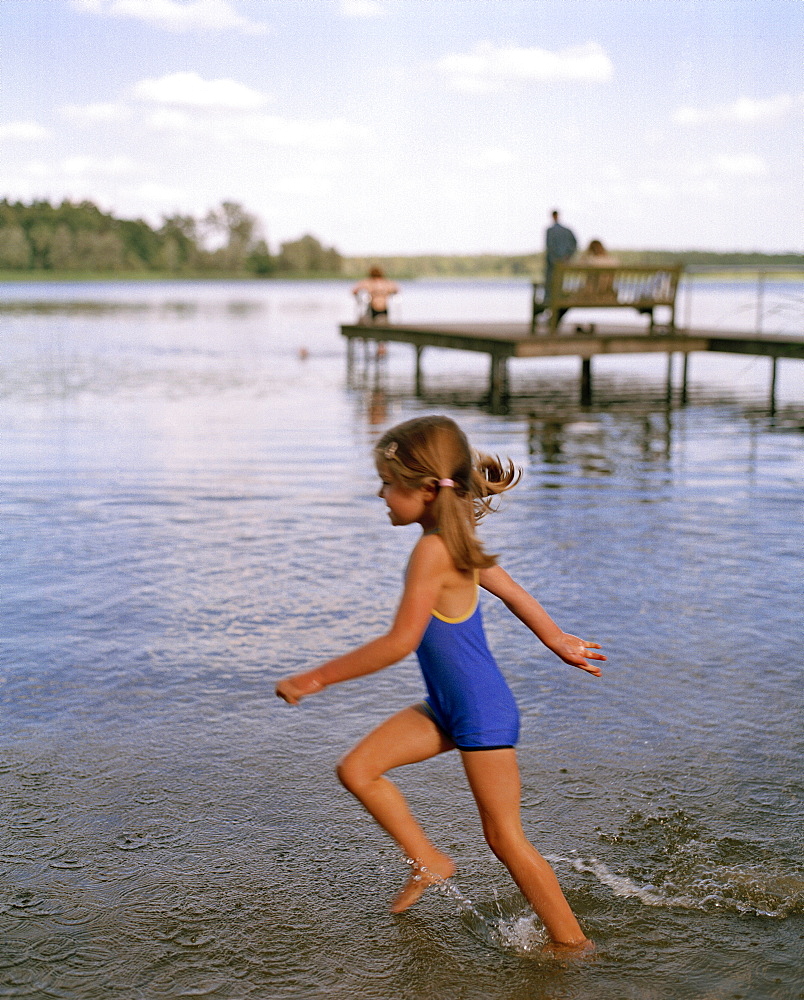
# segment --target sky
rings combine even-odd
[[[173,213],[201,216],[225,200],[239,202],[258,217],[271,249],[308,232],[347,255],[438,253],[527,253],[541,249],[550,211],[557,207],[582,244],[598,237],[609,248],[789,252],[804,251],[804,0],[0,0],[0,199],[92,200],[106,211],[156,224]]]

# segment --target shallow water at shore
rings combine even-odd
[[[499,416],[483,411],[486,359],[436,352],[425,354],[426,396],[413,398],[411,349],[391,344],[385,362],[348,383],[338,325],[355,315],[344,283],[6,287],[0,315],[0,391],[3,629],[0,680],[0,994],[24,997],[157,997],[521,1000],[800,998],[804,954],[800,674],[804,459],[804,381],[800,362],[779,362],[776,414],[767,412],[768,360],[697,355],[691,359],[689,406],[666,402],[666,358],[600,358],[593,406],[578,407],[576,360],[512,364],[512,410]],[[454,755],[398,772],[398,780],[434,838],[459,864],[456,878],[401,917],[387,915],[387,903],[406,875],[405,864],[333,778],[333,763],[371,725],[421,696],[413,660],[290,709],[272,696],[274,679],[370,638],[389,623],[414,532],[387,525],[370,460],[371,442],[392,422],[431,410],[456,415],[478,448],[512,456],[525,478],[482,529],[491,549],[567,629],[602,642],[610,658],[600,681],[555,662],[499,605],[484,603],[488,635],[521,706],[523,813],[529,835],[552,863],[598,952],[580,962],[547,957],[541,930],[481,838],[479,822]],[[406,319],[517,318],[527,313],[525,285],[421,283],[404,288],[398,307]],[[702,319],[752,317],[750,302],[719,286],[694,306]]]

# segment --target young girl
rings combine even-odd
[[[386,771],[458,748],[487,840],[543,923],[555,945],[581,947],[589,944],[561,890],[552,868],[527,840],[520,821],[520,779],[514,747],[518,737],[519,719],[515,701],[487,646],[478,605],[478,585],[499,598],[550,649],[567,663],[599,677],[600,646],[564,633],[531,595],[517,585],[482,547],[475,534],[475,523],[491,508],[491,498],[515,485],[520,474],[511,463],[472,453],[463,432],[447,417],[429,416],[410,420],[386,432],[375,448],[375,460],[382,483],[379,493],[393,525],[419,524],[423,530],[408,562],[402,597],[390,632],[313,670],[286,678],[277,683],[276,694],[292,705],[327,686],[384,669],[416,650],[428,693],[426,701],[398,712],[363,739],[338,765],[338,778],[401,847],[412,866],[409,879],[390,907],[397,914],[415,903],[427,887],[447,879],[455,872],[454,862],[429,841],[397,787],[385,777]]]

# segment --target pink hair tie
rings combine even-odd
[[[438,480],[438,487],[450,487],[455,488],[456,484],[453,480],[448,478]]]

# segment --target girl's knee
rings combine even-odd
[[[351,754],[347,755],[339,761],[336,767],[336,774],[340,782],[346,789],[355,794],[370,781],[372,777],[360,761]]]
[[[350,786],[353,780],[353,772],[348,757],[344,757],[336,764],[336,775],[340,783],[346,788],[350,790]]]
[[[489,847],[499,860],[506,864],[506,859],[511,857],[522,849],[530,846],[521,828],[514,828],[489,824],[484,826],[484,836]]]

